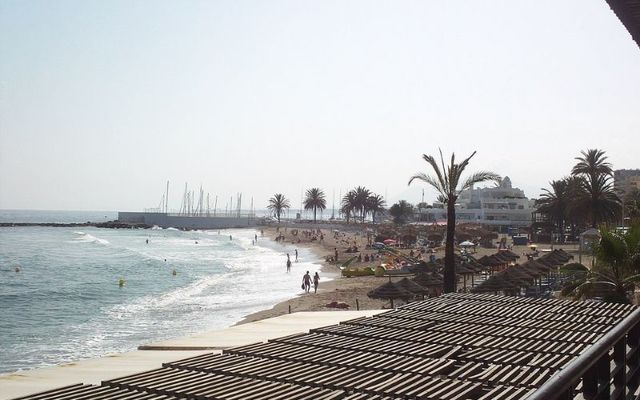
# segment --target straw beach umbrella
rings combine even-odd
[[[403,288],[403,287],[392,282],[388,282],[368,292],[367,296],[371,298],[377,299],[381,299],[390,300],[391,304],[391,308],[394,308],[394,299],[399,299],[407,301],[409,299],[414,296],[412,293]]]
[[[409,278],[404,277],[404,278],[397,282],[396,284],[400,286],[409,292],[417,295],[421,295],[424,300],[424,294],[428,294],[428,290],[422,286],[413,281],[408,279]]]

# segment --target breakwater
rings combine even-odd
[[[148,229],[153,226],[142,223],[117,221],[93,222],[87,221],[89,222],[75,223],[65,223],[43,222],[0,222],[0,227],[58,227],[62,228],[69,227],[94,227],[99,228],[122,229]]]

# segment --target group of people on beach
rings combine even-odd
[[[314,289],[314,293],[317,293],[320,278],[318,272],[315,272],[315,276],[311,277],[309,271],[306,272],[302,279],[302,283],[301,287],[306,293],[310,293],[311,284],[313,284]],[[287,273],[290,273],[292,263],[290,254],[286,253],[287,258],[286,265],[286,269]],[[298,251],[296,248],[294,251],[295,258],[295,262],[298,262]]]

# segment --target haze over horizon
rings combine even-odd
[[[170,179],[170,208],[179,208],[185,182],[225,199],[242,192],[244,205],[253,197],[256,208],[264,208],[273,193],[284,193],[296,209],[303,189],[318,187],[326,192],[329,207],[333,197],[360,184],[388,198],[389,205],[402,198],[417,203],[424,187],[426,202],[433,202],[436,193],[422,184],[406,185],[411,174],[430,171],[421,154],[454,153],[462,159],[477,150],[468,171],[490,170],[507,177],[530,197],[537,197],[549,181],[567,176],[581,150],[603,148],[615,169],[640,168],[640,50],[604,0],[445,2],[298,1],[246,2],[94,1],[0,1],[0,209],[133,210],[157,206]]]

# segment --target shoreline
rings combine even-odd
[[[324,228],[320,225],[318,229],[324,237],[322,241],[308,237],[301,236],[301,232],[311,230],[288,226],[272,226],[255,228],[263,233],[263,237],[275,243],[277,235],[285,235],[283,244],[292,245],[307,249],[317,257],[320,265],[321,277],[318,292],[313,294],[313,288],[309,294],[295,294],[290,298],[278,303],[271,308],[263,310],[247,315],[234,325],[240,325],[286,314],[296,312],[310,311],[375,310],[383,309],[389,302],[384,300],[370,299],[366,293],[385,282],[384,278],[370,276],[345,278],[336,264],[327,261],[327,257],[334,255],[334,249],[338,249],[340,255],[339,261],[346,260],[349,255],[344,254],[344,247],[348,243],[355,244],[365,252],[366,238],[362,236],[363,229],[359,228],[355,230],[350,226],[349,233],[341,231],[342,236],[337,239],[333,237],[331,230]],[[349,307],[345,309],[325,307],[332,302],[346,303]],[[355,265],[364,266],[375,266],[375,263],[356,262]],[[304,271],[295,271],[295,261],[292,268],[293,273],[299,273],[301,281]],[[374,253],[377,251],[369,249],[366,253]],[[330,277],[329,281],[323,280],[323,277]],[[293,235],[292,232],[298,231],[299,235]]]

